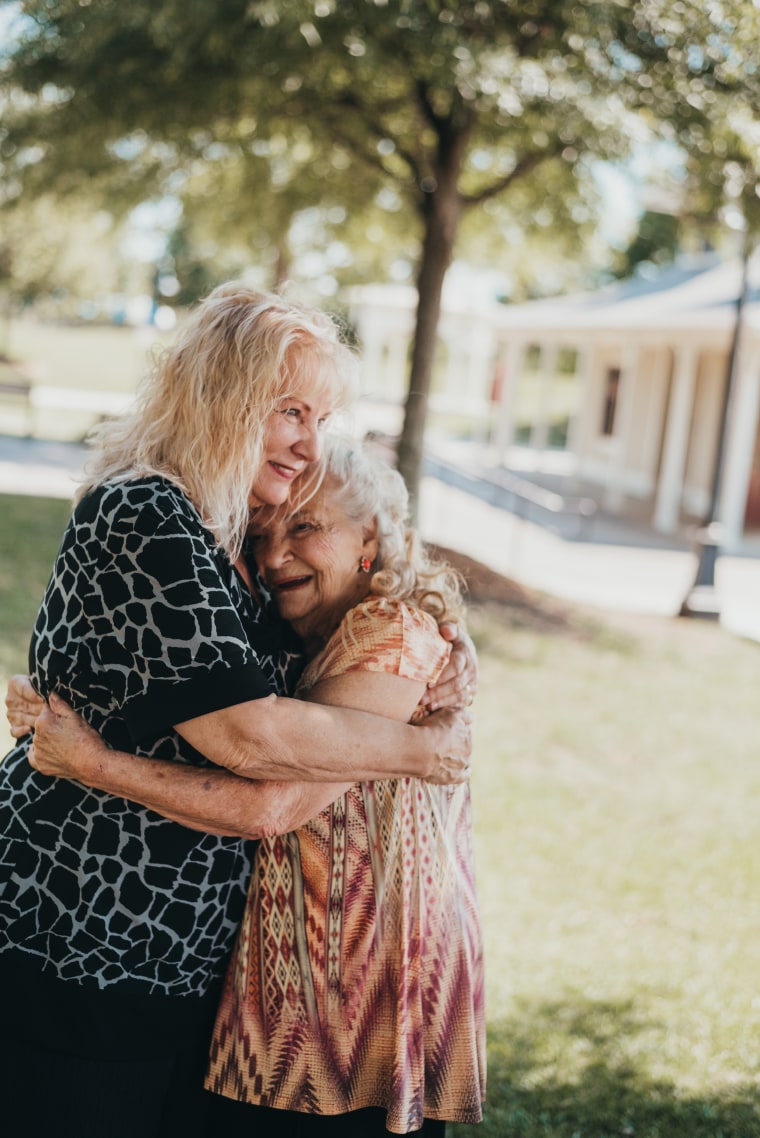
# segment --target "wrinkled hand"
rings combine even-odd
[[[87,760],[97,760],[98,754],[107,749],[100,736],[60,697],[53,693],[50,697],[50,703],[36,719],[33,742],[29,750],[28,761],[39,773],[64,778],[77,779]]]
[[[10,726],[11,735],[15,738],[20,738],[29,733],[34,729],[37,718],[45,708],[45,703],[35,690],[28,676],[24,675],[13,675],[10,680],[5,700],[6,713]]]
[[[450,659],[434,686],[431,686],[422,698],[422,704],[431,711],[443,708],[463,708],[471,705],[477,690],[478,678],[478,667],[477,656],[473,642],[468,633],[454,624],[445,624],[440,626],[439,630],[444,639],[452,643],[452,649]]]
[[[471,728],[472,714],[466,709],[457,710],[446,708],[431,714],[419,725],[419,729],[437,731],[441,738],[435,742],[436,757],[434,767],[426,777],[426,781],[442,785],[455,785],[468,781],[471,772],[472,736]]]

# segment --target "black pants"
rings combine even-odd
[[[255,1106],[220,1097],[213,1107],[209,1138],[282,1138],[388,1138],[389,1133],[385,1127],[386,1111],[381,1109],[371,1108],[334,1116],[322,1116]],[[421,1129],[411,1132],[419,1138],[445,1138],[445,1121],[425,1120]]]
[[[321,1116],[254,1106],[207,1093],[201,1089],[207,1053],[204,1038],[202,1047],[184,1048],[161,1057],[142,1060],[112,1061],[49,1053],[20,1042],[7,1049],[0,1044],[0,1110],[3,1138],[271,1138],[388,1138],[384,1110],[372,1108],[335,1116]],[[445,1138],[445,1122],[425,1120],[421,1129],[413,1132],[419,1138]]]
[[[201,1049],[180,1048],[163,1056],[137,1060],[106,1061],[72,1055],[48,1053],[19,1040],[11,1046],[0,1045],[0,1113],[4,1138],[191,1138],[207,1138],[213,1096],[201,1089],[207,1052],[204,1039]]]
[[[202,1088],[218,994],[215,990],[199,1000],[145,995],[140,988],[124,990],[119,985],[104,990],[62,981],[41,970],[36,958],[8,951],[0,957],[0,1131],[4,1138],[175,1138],[207,1138],[209,1114],[215,1098]]]

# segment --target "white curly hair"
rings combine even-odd
[[[410,522],[408,492],[400,474],[361,443],[344,435],[330,432],[325,435],[323,460],[324,478],[335,499],[351,519],[365,525],[375,520],[379,551],[371,570],[370,593],[406,602],[431,614],[439,624],[461,619],[464,607],[462,598],[463,582],[459,573],[443,560],[435,558],[426,547]]]

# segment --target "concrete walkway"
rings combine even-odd
[[[614,611],[676,616],[694,580],[697,562],[695,554],[686,549],[653,548],[634,544],[610,544],[597,540],[573,541],[430,477],[424,481],[421,496],[421,527],[424,538],[460,551],[524,585],[560,598]],[[716,585],[722,624],[733,632],[760,641],[760,563],[757,559],[720,556],[716,568]]]
[[[521,517],[438,477],[423,478],[420,506],[420,526],[424,539],[456,549],[525,585],[554,596],[610,610],[675,616],[693,581],[697,559],[682,539],[667,543],[637,524],[600,516],[586,535],[571,537]],[[0,492],[71,498],[85,461],[86,449],[79,445],[0,436]],[[760,641],[760,558],[719,556],[716,571],[716,586],[723,625],[738,634]],[[465,456],[446,454],[447,461],[461,462],[464,470]]]
[[[66,499],[71,499],[81,476],[87,453],[85,445],[0,435],[0,494],[16,494]]]

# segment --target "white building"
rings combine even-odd
[[[530,445],[539,449],[547,447],[558,358],[575,358],[573,402],[565,445],[576,477],[597,487],[606,508],[622,512],[630,498],[649,505],[653,527],[664,533],[675,532],[683,521],[702,518],[709,509],[741,280],[741,262],[720,263],[715,257],[681,261],[651,277],[624,281],[592,293],[514,305],[444,296],[440,333],[445,361],[435,400],[487,421],[497,453],[504,465],[516,435],[517,411],[526,384],[533,384]],[[744,312],[730,408],[719,503],[725,551],[741,551],[746,531],[760,526],[760,304],[752,287]],[[371,285],[352,292],[352,313],[362,344],[366,370],[376,395],[403,399],[416,296],[414,290]],[[760,281],[760,259],[751,266],[750,282]]]

